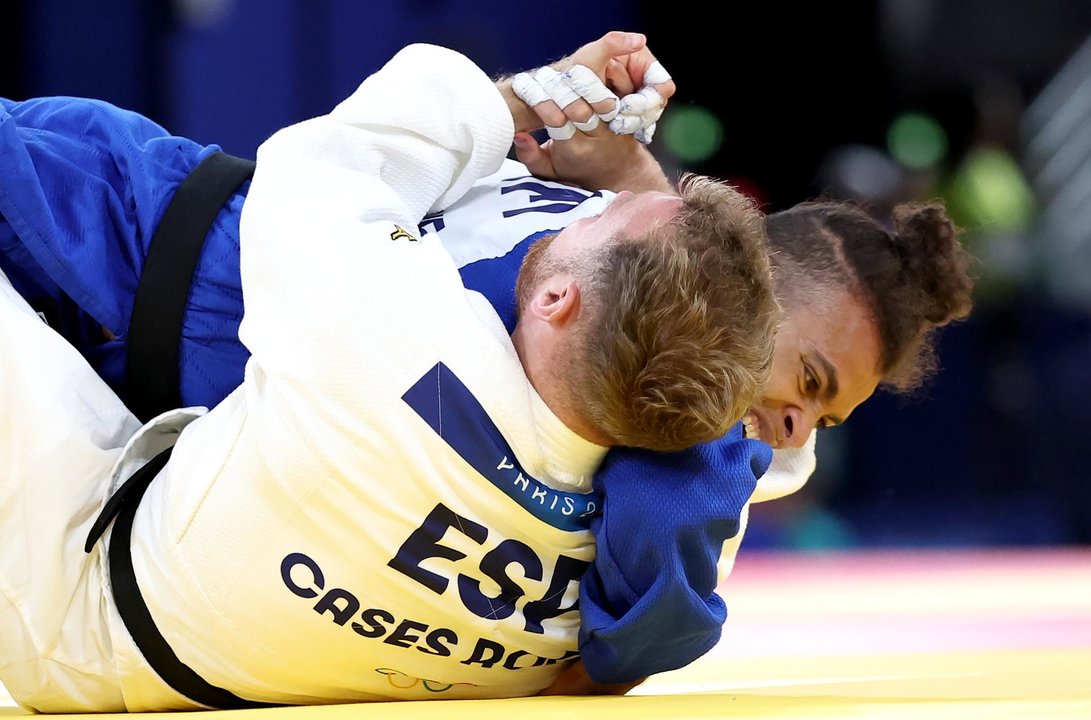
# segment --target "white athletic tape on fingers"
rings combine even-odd
[[[550,99],[549,95],[533,77],[527,73],[522,72],[515,75],[512,79],[512,88],[517,97],[525,102],[528,106],[533,107]]]
[[[588,133],[596,129],[600,125],[601,121],[598,115],[592,114],[589,120],[585,122],[572,121],[572,123],[576,129],[584,133]]]
[[[609,129],[616,134],[620,135],[625,134],[632,134],[637,130],[643,127],[640,116],[620,114],[609,123]]]
[[[635,93],[624,96],[620,101],[619,105],[619,109],[622,114],[643,114],[655,108],[660,108],[664,106],[665,102],[661,94],[653,87],[645,86]]]
[[[656,128],[656,123],[653,123],[646,127],[637,130],[634,134],[634,138],[639,142],[643,144],[651,144]]]
[[[571,139],[576,134],[576,126],[571,122],[567,122],[564,126],[558,127],[554,127],[546,126],[545,128],[549,137],[553,140],[563,141]]]
[[[672,78],[659,61],[655,61],[648,66],[643,76],[643,81],[645,85],[652,85],[664,83],[670,81]]]
[[[634,94],[630,94],[621,98],[618,105],[619,113],[623,115],[641,115],[647,108],[647,101],[645,97]]]
[[[620,113],[610,124],[610,129],[617,134],[630,134],[635,132],[640,129],[648,128],[656,123],[663,113],[664,107],[654,107],[643,113],[638,114],[634,113]]]
[[[585,123],[576,123],[577,127],[585,133],[597,127],[598,121],[609,122],[617,116],[619,97],[607,87],[590,68],[580,65],[576,65],[563,73],[570,87],[589,103],[596,104],[608,100],[614,100],[614,106],[611,110],[604,113],[599,113]],[[583,127],[590,122],[590,127]]]
[[[579,94],[569,87],[563,75],[552,68],[545,66],[535,70],[534,78],[544,89],[551,99],[562,109],[581,99]]]
[[[617,100],[617,95],[608,88],[589,67],[581,65],[576,65],[562,73],[564,78],[571,89],[589,103],[594,104],[610,99]]]
[[[664,110],[662,106],[651,109],[641,115],[641,124],[645,128],[655,124],[662,115]]]

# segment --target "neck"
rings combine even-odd
[[[567,382],[556,370],[562,371],[573,362],[571,358],[560,357],[557,351],[557,337],[547,329],[543,332],[520,320],[512,335],[512,341],[528,380],[546,405],[566,427],[587,441],[606,447],[616,444],[578,409],[578,403],[574,402]]]

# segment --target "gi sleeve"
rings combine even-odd
[[[686,451],[666,453],[621,448],[611,451],[593,482],[604,497],[603,514],[593,522],[597,554],[580,585],[581,630],[579,644],[580,654],[591,678],[602,684],[626,683],[686,665],[705,653],[718,642],[727,611],[723,599],[716,594],[717,562],[725,542],[740,531],[740,517],[760,475],[769,467],[772,450],[762,442],[743,439],[739,426],[722,439]]]
[[[806,484],[816,467],[816,431],[813,430],[802,448],[786,448],[772,450],[772,461],[765,473],[759,479],[756,488],[748,504],[743,508],[740,518],[740,528],[737,534],[725,542],[718,565],[719,583],[723,584],[732,571],[747,525],[751,504],[778,499],[798,491]]]
[[[359,367],[375,365],[375,356],[385,348],[382,366],[395,367],[403,356],[429,347],[429,330],[443,315],[445,304],[457,304],[465,293],[455,267],[436,239],[418,237],[417,224],[430,209],[445,207],[466,192],[477,179],[498,169],[509,148],[514,129],[509,109],[489,77],[462,55],[434,45],[411,45],[400,52],[330,113],[275,132],[257,151],[257,168],[241,218],[241,268],[245,310],[239,336],[257,361],[263,377],[305,379],[315,389],[338,393],[350,387],[363,394],[383,384],[382,372],[358,379]]]
[[[767,472],[761,478],[751,500],[756,503],[778,499],[798,491],[806,484],[816,467],[816,430],[812,430],[805,444],[799,448],[781,448],[773,451],[773,460]]]

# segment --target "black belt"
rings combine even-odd
[[[172,198],[153,236],[135,295],[128,333],[127,381],[124,400],[141,421],[146,421],[165,411],[181,407],[179,356],[182,322],[193,276],[206,237],[217,214],[239,187],[254,174],[255,162],[217,152],[204,159],[183,181]]]
[[[245,700],[207,682],[179,659],[157,628],[136,582],[130,547],[132,525],[136,510],[146,489],[168,461],[173,448],[167,448],[135,472],[109,499],[90,530],[84,550],[89,553],[104,533],[112,520],[116,519],[108,550],[111,589],[119,614],[139,650],[152,668],[171,688],[199,704],[220,709],[238,709],[272,706]]]

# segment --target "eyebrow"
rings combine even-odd
[[[826,376],[826,386],[823,393],[824,399],[828,402],[833,400],[837,395],[839,391],[839,382],[837,370],[833,364],[820,352],[816,350],[813,353],[815,361],[821,366],[823,372]],[[841,418],[831,416],[829,419],[831,425],[839,425],[845,421]]]

